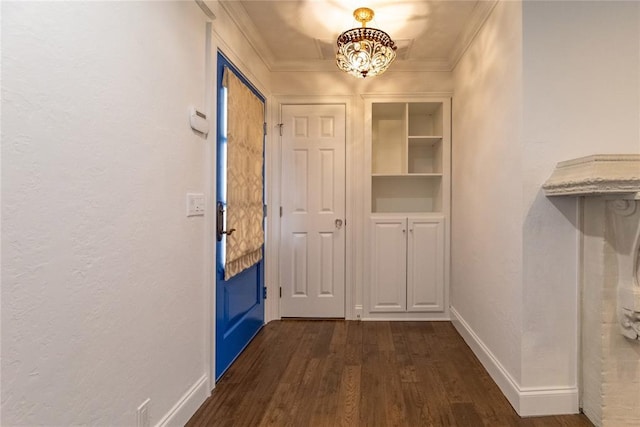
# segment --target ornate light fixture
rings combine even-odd
[[[338,51],[336,56],[336,60],[338,68],[356,77],[363,78],[379,75],[387,69],[396,56],[396,44],[387,33],[381,30],[373,28],[366,28],[366,23],[373,19],[374,13],[372,9],[363,7],[355,10],[353,16],[357,21],[362,23],[362,27],[350,29],[340,34],[337,40]]]

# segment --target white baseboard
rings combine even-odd
[[[519,411],[520,396],[519,392],[520,388],[517,383],[488,348],[460,315],[454,307],[450,307],[451,320],[454,326],[491,376],[515,410],[521,415]]]
[[[557,415],[564,414],[574,414],[579,412],[577,387],[533,388],[520,386],[468,324],[452,306],[450,310],[452,323],[479,360],[513,407],[519,415],[524,417],[531,416]]]
[[[156,427],[163,427],[184,426],[187,422],[199,408],[205,400],[209,397],[210,393],[207,387],[207,375],[205,374],[199,379],[194,384],[179,400],[171,409],[156,425]]]
[[[579,396],[577,387],[565,387],[563,388],[557,387],[552,389],[546,388],[522,388],[520,391],[520,410],[517,412],[522,416],[537,416],[552,415],[575,414],[579,413]]]

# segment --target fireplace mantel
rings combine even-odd
[[[615,155],[594,155],[561,162],[556,167],[552,175],[543,186],[546,196],[603,196],[607,199],[606,226],[610,227],[617,259],[618,272],[617,295],[617,312],[622,334],[627,338],[640,344],[640,286],[639,282],[640,228],[640,155],[632,154],[617,154]]]
[[[558,163],[553,173],[543,186],[546,196],[595,196],[606,195],[633,196],[640,192],[640,155],[630,154],[622,155],[593,155],[566,161]]]
[[[543,187],[547,197],[568,196],[581,197],[580,246],[581,289],[580,294],[581,320],[581,403],[583,411],[596,426],[640,425],[640,408],[637,403],[640,385],[640,283],[640,154],[596,155],[560,162]]]

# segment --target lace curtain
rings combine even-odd
[[[262,246],[264,242],[263,219],[263,142],[264,104],[233,72],[225,68],[223,78],[223,86],[227,88],[227,212],[226,224],[227,230],[235,227],[236,231],[226,237],[225,281],[258,262],[262,259]]]

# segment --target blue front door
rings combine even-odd
[[[225,234],[221,240],[217,240],[216,279],[216,344],[215,351],[216,357],[215,371],[217,381],[264,324],[263,288],[264,284],[264,264],[263,260],[228,280],[224,280]],[[229,229],[233,228],[233,224],[225,224],[222,220],[226,206],[226,143],[226,90],[222,86],[222,78],[225,67],[234,72],[256,95],[264,104],[264,97],[237,70],[222,54],[218,53],[217,58],[217,160],[217,220]]]

